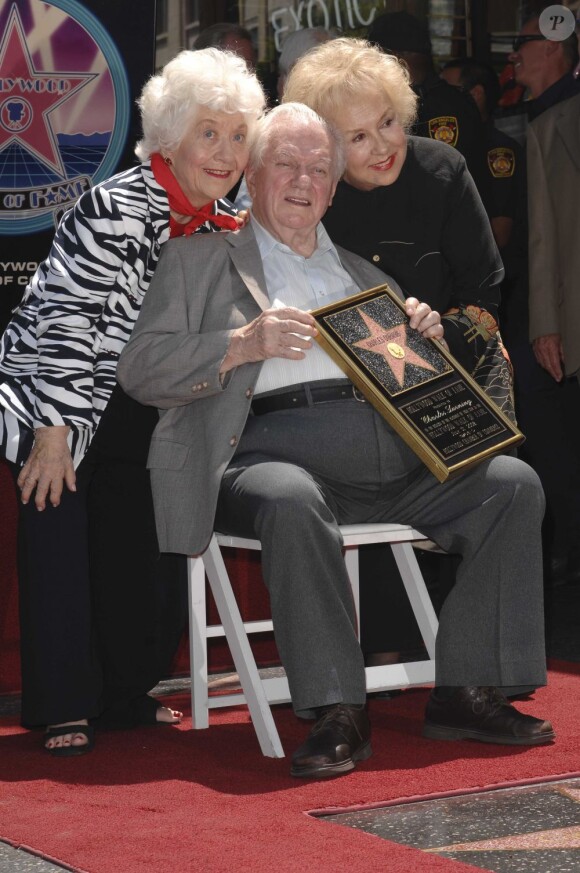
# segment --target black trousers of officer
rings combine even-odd
[[[128,726],[154,718],[154,708],[144,706],[144,696],[166,672],[179,641],[187,616],[186,557],[159,554],[146,458],[158,411],[137,404],[116,386],[88,452],[77,470],[77,492],[64,490],[60,506],[39,512],[32,501],[20,509],[18,556],[19,560],[22,678],[22,723],[27,726],[53,724],[98,716],[103,710],[111,725]]]

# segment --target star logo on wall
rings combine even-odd
[[[392,328],[387,329],[369,316],[360,307],[358,311],[370,333],[368,337],[352,344],[354,346],[381,356],[389,366],[399,386],[403,388],[405,377],[405,364],[412,364],[436,373],[437,369],[408,346],[407,324],[403,323]]]
[[[56,138],[48,115],[69,99],[89,82],[95,78],[96,74],[76,74],[40,71],[35,68],[26,40],[22,23],[17,8],[13,6],[0,46],[0,153],[16,141],[64,179],[65,173]]]

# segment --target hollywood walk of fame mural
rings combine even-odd
[[[59,218],[89,188],[136,161],[132,151],[140,132],[135,102],[144,82],[154,70],[154,0],[48,0],[0,0],[0,241],[5,237],[0,256],[0,330],[40,261],[46,256]]]

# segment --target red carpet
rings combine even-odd
[[[371,835],[316,820],[305,813],[316,809],[343,808],[530,781],[580,773],[579,665],[554,664],[549,687],[538,692],[534,701],[519,703],[521,710],[552,718],[559,738],[553,745],[533,749],[426,741],[419,735],[427,691],[409,691],[393,701],[371,702],[374,756],[350,775],[326,782],[302,782],[288,777],[288,760],[263,759],[244,708],[212,712],[210,731],[151,727],[134,732],[100,733],[95,753],[79,759],[55,760],[39,752],[40,734],[25,733],[13,722],[0,721],[0,838],[23,845],[89,873],[140,873],[149,869],[164,873],[180,870],[220,873],[234,869],[256,873],[347,870],[361,873],[376,869],[397,873],[469,871],[474,868],[381,840]],[[291,752],[304,736],[304,728],[287,708],[276,708],[276,719],[286,751]]]

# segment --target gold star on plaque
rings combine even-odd
[[[399,385],[404,386],[405,364],[409,363],[436,373],[436,368],[410,348],[407,343],[406,325],[403,323],[392,328],[387,329],[369,316],[360,307],[358,311],[370,332],[369,336],[363,340],[355,342],[353,346],[378,354],[386,361]]]

